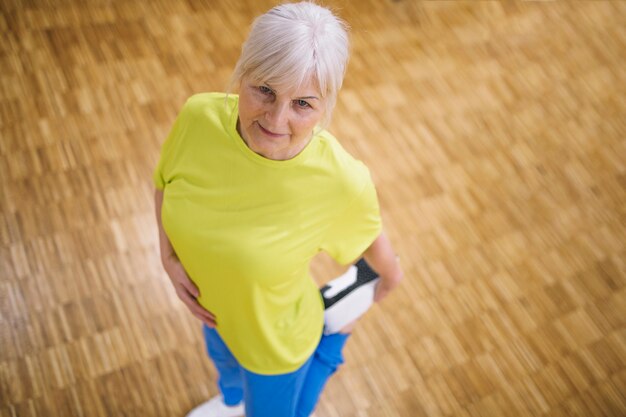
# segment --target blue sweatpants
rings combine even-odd
[[[313,355],[297,370],[291,373],[276,375],[264,375],[253,373],[241,367],[215,329],[211,329],[204,325],[203,330],[208,352],[218,371],[218,386],[227,405],[236,405],[244,400],[246,417],[308,417],[314,410],[326,382],[343,362],[342,350],[350,334],[334,334],[322,337]]]

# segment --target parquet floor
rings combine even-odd
[[[386,0],[329,1],[352,26],[353,56],[331,129],[351,152],[369,164],[379,191],[386,227],[401,257],[407,275],[402,287],[365,317],[347,347],[347,363],[329,384],[317,412],[318,417],[626,416],[626,1],[479,2]],[[198,324],[177,299],[159,263],[150,176],[162,142],[184,100],[194,92],[223,90],[252,18],[275,3],[271,1],[188,0],[131,1],[3,0],[0,12],[0,416],[178,416],[216,392],[214,372],[205,356]],[[322,257],[312,267],[319,282],[331,277],[338,268]]]

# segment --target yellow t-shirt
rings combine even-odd
[[[235,357],[246,370],[261,374],[281,374],[297,370],[314,351],[320,338],[323,325],[323,306],[317,286],[309,274],[309,261],[322,249],[340,263],[347,264],[362,254],[382,230],[375,189],[366,166],[349,155],[329,132],[323,131],[314,137],[300,154],[287,161],[268,160],[249,149],[237,132],[238,96],[219,93],[201,93],[187,100],[162,148],[161,157],[153,177],[156,188],[164,190],[162,221],[165,231],[188,274],[200,290],[199,303],[216,315],[219,333]]]

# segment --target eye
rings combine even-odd
[[[266,95],[273,94],[273,91],[268,87],[264,85],[262,85],[258,87],[258,89],[261,93]]]
[[[307,101],[303,100],[295,100],[295,104],[299,107],[304,108],[309,108],[311,107],[309,103]]]

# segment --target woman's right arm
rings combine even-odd
[[[171,281],[179,298],[184,302],[193,315],[212,328],[217,325],[215,316],[210,312],[202,307],[197,300],[200,294],[198,288],[188,276],[182,264],[179,260],[172,245],[167,236],[163,227],[161,217],[161,210],[163,202],[163,191],[155,189],[155,203],[156,217],[159,234],[159,241],[161,262]]]

